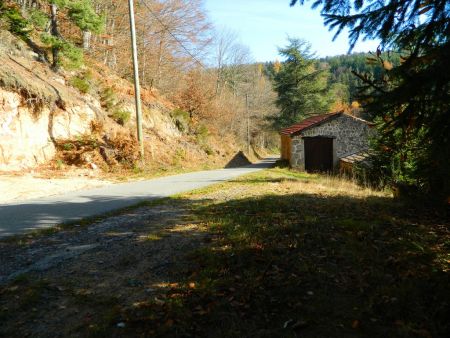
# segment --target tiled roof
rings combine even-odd
[[[345,157],[340,158],[340,162],[341,161],[348,163],[355,163],[362,162],[371,156],[370,155],[367,151],[363,151],[361,152],[360,152],[345,156]]]
[[[329,119],[339,115],[343,113],[342,111],[338,112],[337,112],[320,115],[313,116],[304,120],[299,123],[293,125],[284,129],[282,129],[280,133],[284,135],[291,135],[295,133],[299,132],[310,127],[323,122]]]

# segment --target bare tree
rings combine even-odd
[[[225,85],[226,86],[234,87],[238,80],[239,75],[241,72],[241,65],[250,63],[251,59],[250,52],[247,46],[244,45],[239,42],[238,34],[235,32],[227,29],[223,29],[220,31],[216,32],[214,39],[213,49],[211,53],[213,56],[212,64],[214,65],[216,72],[216,89],[215,91],[216,95],[220,95]]]

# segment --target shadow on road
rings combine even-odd
[[[269,158],[255,164],[222,170],[205,171],[165,177],[144,181],[138,181],[113,185],[101,188],[78,192],[72,192],[66,195],[8,204],[0,205],[0,238],[12,235],[23,234],[33,230],[45,229],[63,223],[73,222],[85,218],[103,214],[119,209],[129,207],[142,202],[163,198],[178,193],[204,187],[216,183],[220,183],[244,174],[273,166],[275,158]]]

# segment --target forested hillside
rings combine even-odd
[[[348,92],[348,102],[350,103],[358,100],[358,91],[361,86],[363,86],[363,81],[352,72],[359,74],[370,74],[376,78],[381,78],[384,73],[384,69],[380,64],[375,61],[373,54],[367,53],[353,53],[351,54],[326,57],[319,60],[319,62],[326,64],[330,72],[329,81],[330,85],[335,84],[340,84],[345,86],[345,88]],[[400,58],[398,53],[383,53],[388,58],[393,65],[398,65],[400,62]]]
[[[218,156],[224,161],[241,149],[273,147],[277,144],[265,118],[276,111],[272,86],[261,65],[253,62],[247,48],[239,43],[237,35],[228,31],[217,31],[209,21],[200,0],[147,1],[138,1],[135,8],[141,84],[143,88],[144,114],[144,128],[148,160],[152,162],[169,157],[162,166],[188,161],[193,149],[203,155],[191,157],[197,162],[208,163]],[[28,70],[41,70],[47,78],[57,78],[58,82],[75,89],[84,100],[97,102],[106,119],[134,137],[134,109],[130,95],[133,95],[130,32],[127,2],[106,0],[8,0],[0,2],[0,29],[12,34],[16,40],[2,39],[4,52],[11,54],[12,46],[20,46],[24,59],[18,63],[28,63]],[[15,73],[10,68],[3,68],[1,87],[24,96],[32,80],[21,76],[25,81],[17,81],[8,74]],[[177,133],[167,133],[164,126],[152,122],[155,116],[172,121]],[[70,139],[69,133],[62,150],[87,148]],[[31,108],[52,110],[43,96],[43,106],[33,106],[32,101],[27,101]],[[161,142],[169,146],[160,156],[158,149]],[[17,118],[8,115],[3,118],[16,124]],[[91,132],[84,128],[82,137],[89,138]],[[62,111],[65,105],[57,102]]]

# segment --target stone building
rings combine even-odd
[[[284,129],[280,132],[281,140],[281,158],[289,161],[290,165],[298,170],[315,171],[331,171],[339,166],[340,159],[354,154],[361,153],[367,151],[369,138],[372,131],[370,123],[366,121],[344,113],[345,112],[338,112],[328,114],[320,115],[305,119],[299,123]]]

